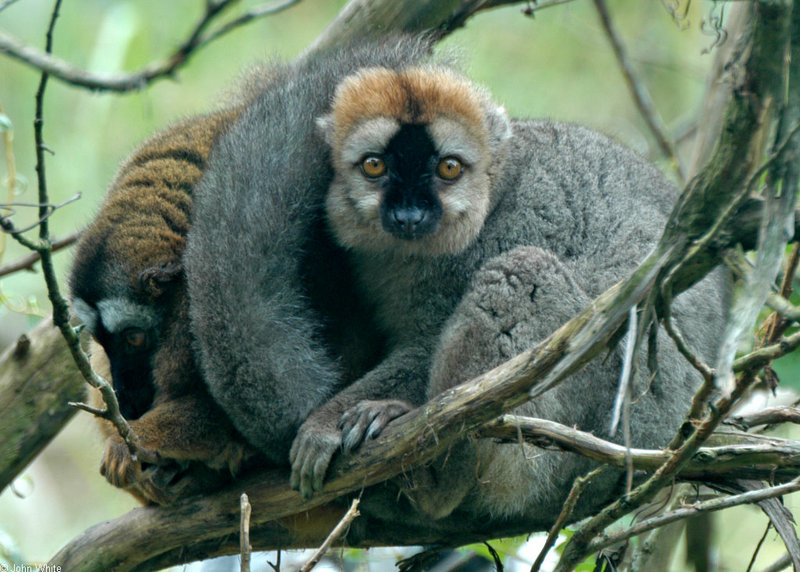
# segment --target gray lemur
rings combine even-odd
[[[204,177],[195,190],[192,225],[185,255],[192,327],[198,358],[209,392],[245,438],[275,463],[287,465],[292,438],[309,412],[376,363],[383,348],[382,337],[374,328],[368,306],[360,303],[346,256],[329,235],[323,214],[325,197],[333,175],[328,151],[315,126],[315,119],[328,109],[337,83],[363,66],[398,69],[428,57],[432,43],[425,38],[402,36],[316,53],[286,67],[273,69],[267,87],[255,98],[213,148]]]
[[[505,113],[481,90],[449,68],[430,66],[399,70],[379,68],[358,71],[339,85],[331,111],[318,121],[331,148],[335,174],[325,209],[336,240],[349,251],[364,302],[372,306],[387,341],[386,357],[379,365],[313,413],[303,425],[293,447],[293,482],[306,495],[320,487],[328,461],[340,441],[349,449],[378,434],[386,423],[436,394],[493,367],[541,341],[610,286],[630,273],[657,242],[677,191],[650,163],[604,136],[582,127],[536,120],[508,120]],[[483,440],[458,444],[459,451],[415,473],[416,485],[406,492],[419,512],[438,519],[467,514],[525,521],[533,529],[551,525],[574,478],[591,466],[580,457]],[[657,376],[648,371],[645,358],[640,355],[631,425],[633,447],[663,446],[680,424],[699,378],[662,333],[658,338]],[[621,353],[615,349],[553,389],[515,412],[551,419],[606,438],[620,371]],[[674,310],[675,319],[701,357],[713,357],[715,335],[723,321],[722,282],[714,276],[677,299]],[[603,495],[589,495],[595,504]]]

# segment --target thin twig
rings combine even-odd
[[[781,496],[800,490],[800,477],[787,483],[754,491],[750,491],[736,495],[714,499],[694,504],[688,507],[669,512],[632,525],[619,533],[601,537],[589,543],[586,549],[591,553],[626,540],[650,530],[681,520],[691,517],[703,512],[711,512],[725,509],[745,504],[755,504],[764,500]]]
[[[44,154],[47,149],[43,136],[43,119],[44,95],[48,80],[48,73],[43,71],[35,99],[34,132],[36,159],[35,170],[37,174],[39,215],[40,215],[38,243],[34,243],[19,234],[12,234],[17,241],[40,254],[41,266],[53,312],[53,322],[59,328],[82,375],[92,386],[100,390],[106,405],[100,416],[108,420],[116,427],[134,459],[140,458],[136,436],[120,412],[115,393],[110,384],[93,371],[86,355],[81,348],[78,334],[69,323],[69,305],[61,294],[53,262],[49,237],[48,210],[52,208],[49,202],[46,180],[45,161]],[[47,31],[45,52],[49,54],[52,50],[52,36],[56,21],[59,15],[61,0],[56,0]],[[0,219],[0,223],[5,231],[14,226],[7,219]],[[142,457],[142,460],[152,461],[153,459]]]
[[[800,409],[792,406],[783,406],[779,407],[769,408],[747,415],[735,416],[725,420],[724,423],[746,431],[753,427],[763,425],[774,425],[786,423],[800,424]]]
[[[663,308],[663,322],[667,333],[675,344],[677,349],[683,356],[702,376],[706,384],[713,384],[714,380],[715,372],[691,350],[683,336],[675,325],[671,309],[672,299],[671,292],[665,292]]]
[[[311,557],[300,569],[299,572],[308,572],[316,566],[332,545],[335,542],[344,534],[351,523],[360,514],[357,508],[359,503],[359,499],[353,499],[351,506],[317,551]]]
[[[769,293],[765,304],[780,314],[785,318],[794,322],[800,321],[800,307],[794,305],[786,299],[775,293]]]
[[[242,493],[240,497],[240,509],[241,513],[240,524],[240,555],[241,559],[240,572],[250,572],[250,564],[252,548],[250,544],[250,519],[252,508],[247,493]]]
[[[19,0],[5,0],[2,2],[0,2],[0,13],[11,5],[18,1]]]
[[[615,400],[609,434],[614,437],[621,415],[623,402],[629,402],[631,393],[631,380],[633,369],[634,351],[636,346],[637,328],[637,309],[634,304],[629,310],[627,339],[626,340],[622,368],[618,382],[618,388]]]
[[[216,30],[203,37],[203,45],[207,44],[215,40],[233,30],[258,18],[276,13],[286,9],[300,2],[302,0],[281,0],[253,8],[235,19],[221,26]]]
[[[557,519],[551,528],[547,538],[531,568],[531,572],[538,572],[541,568],[547,555],[557,540],[561,530],[568,524],[575,506],[581,495],[588,484],[597,476],[602,472],[608,470],[608,466],[604,465],[595,469],[589,473],[575,480],[569,494]]]
[[[671,143],[666,136],[667,128],[659,116],[649,92],[633,71],[633,65],[621,40],[612,23],[605,0],[593,0],[604,29],[611,43],[627,85],[633,97],[635,103],[641,114],[654,136],[660,149],[666,158],[670,160],[681,180],[685,180],[685,171],[682,166],[680,160]]]
[[[769,532],[772,527],[771,522],[768,522],[763,533],[756,546],[746,569],[746,572],[751,572],[763,544],[766,539]]]
[[[43,53],[0,31],[0,51],[15,59],[69,84],[99,91],[124,92],[138,90],[159,79],[174,77],[177,71],[188,63],[191,56],[209,43],[234,29],[252,21],[261,16],[277,12],[298,2],[300,0],[287,0],[268,7],[257,8],[214,31],[203,35],[204,30],[228,7],[237,0],[223,0],[215,3],[206,2],[206,11],[190,32],[188,38],[163,60],[146,65],[137,72],[113,74],[98,74],[89,72],[59,58],[53,56],[48,52]]]
[[[800,346],[800,331],[784,338],[775,344],[758,349],[737,359],[733,363],[733,371],[737,372],[758,370],[774,360],[784,356]]]
[[[41,255],[37,252],[33,252],[14,261],[0,267],[0,277],[24,270],[33,271],[33,267],[40,259]],[[80,230],[73,233],[53,241],[50,248],[51,252],[56,252],[72,245],[79,239],[84,230]]]
[[[48,241],[41,239],[41,223],[50,218],[55,211],[79,199],[81,195],[79,193],[59,204],[41,203],[24,203],[18,202],[4,203],[0,203],[0,210],[4,210],[10,212],[2,218],[8,219],[16,213],[14,207],[34,207],[39,209],[39,219],[28,226],[21,229],[14,228],[13,230],[7,230],[8,234],[15,235],[21,234],[38,227],[40,230],[40,244],[37,250],[51,249],[51,245]]]

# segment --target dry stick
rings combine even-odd
[[[780,480],[796,477],[800,472],[800,445],[796,441],[750,435],[720,433],[712,442],[698,449],[680,472],[679,476],[684,479],[706,480],[723,477],[736,467],[740,477]],[[548,420],[506,414],[482,427],[477,433],[479,437],[512,441],[521,438],[534,446],[559,449],[578,454],[601,464],[624,469],[629,457],[635,470],[653,473],[672,457],[672,452],[658,449],[629,449],[622,445],[604,440],[589,433]]]
[[[250,544],[249,536],[250,530],[250,518],[252,509],[247,493],[242,493],[240,497],[241,516],[240,521],[240,549],[241,561],[240,568],[241,572],[250,572],[250,561],[252,548]]]
[[[770,565],[762,570],[762,572],[780,572],[788,567],[792,564],[790,555],[787,553],[783,555]]]
[[[591,480],[604,471],[608,469],[608,466],[601,466],[582,477],[578,477],[574,482],[569,494],[557,519],[551,528],[547,538],[531,568],[531,572],[539,572],[544,561],[547,555],[555,543],[562,529],[568,524],[575,506],[584,490]]]
[[[647,89],[638,79],[633,71],[633,67],[626,50],[617,32],[614,28],[609,14],[605,0],[594,0],[595,6],[607,35],[610,41],[627,85],[638,109],[654,136],[662,152],[673,164],[675,169],[681,180],[685,180],[685,173],[680,161],[671,143],[666,136],[667,129],[660,117],[652,99]]]
[[[779,292],[780,297],[788,300],[793,292],[793,282],[800,258],[800,243],[795,242],[786,267]],[[776,312],[768,317],[765,321],[769,328],[764,340],[764,345],[776,342],[790,323]]]
[[[768,521],[763,533],[758,542],[754,550],[745,572],[751,572],[762,547],[772,526],[771,521]]]
[[[749,415],[735,416],[728,419],[723,423],[731,425],[746,431],[755,426],[764,425],[774,425],[784,423],[800,424],[800,409],[792,406],[783,406],[765,409]]]
[[[33,266],[40,260],[41,256],[39,252],[33,252],[10,263],[0,266],[0,277],[2,277],[23,270],[34,271]],[[74,244],[79,239],[84,230],[80,230],[52,242],[50,250],[53,252],[63,249]]]
[[[766,305],[782,315],[785,318],[795,322],[800,321],[800,307],[794,305],[788,300],[773,292],[769,294],[766,301]]]
[[[294,5],[300,0],[287,0],[266,8],[256,8],[213,32],[203,35],[204,30],[228,7],[234,4],[237,0],[223,0],[219,2],[206,2],[206,11],[192,30],[189,36],[176,50],[161,61],[148,64],[136,72],[116,74],[95,74],[79,68],[68,62],[53,56],[48,52],[43,53],[0,31],[0,51],[15,59],[69,84],[94,90],[122,92],[139,90],[158,79],[173,77],[178,70],[186,64],[194,53],[214,40],[236,28],[266,14],[271,14]]]
[[[745,504],[754,504],[769,499],[781,496],[800,490],[800,477],[787,483],[762,489],[721,498],[716,498],[663,514],[630,526],[620,533],[614,534],[599,538],[589,543],[588,548],[592,553],[648,531],[671,523],[691,517],[703,512],[709,512],[721,510]]]
[[[19,0],[5,0],[2,2],[0,2],[0,12],[4,10],[11,5],[18,1]]]
[[[53,308],[53,322],[60,330],[68,345],[74,359],[85,379],[92,385],[100,390],[107,407],[103,412],[80,404],[81,408],[89,410],[113,423],[126,443],[134,459],[137,458],[136,436],[120,413],[115,393],[109,383],[98,376],[92,369],[85,354],[80,347],[79,336],[69,323],[69,310],[67,301],[61,295],[52,258],[51,246],[49,238],[49,224],[47,215],[49,206],[46,178],[44,152],[47,148],[43,140],[43,102],[49,74],[43,71],[35,99],[34,132],[38,189],[39,213],[40,217],[38,242],[31,241],[18,234],[11,234],[15,239],[25,246],[39,253],[49,298]],[[52,49],[52,33],[59,14],[61,0],[56,1],[46,35],[46,45],[45,52],[49,54]],[[7,232],[13,225],[8,221],[0,221]],[[157,461],[148,456],[141,459],[153,462]]]
[[[332,545],[336,541],[344,534],[351,523],[360,514],[357,508],[359,503],[359,499],[353,499],[351,506],[320,547],[301,568],[299,572],[308,572],[316,566]]]

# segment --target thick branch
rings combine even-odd
[[[440,37],[448,34],[464,25],[467,20],[478,12],[506,5],[521,3],[526,0],[446,0],[421,2],[417,0],[376,1],[372,0],[355,0],[348,3],[337,17],[306,50],[305,55],[358,38],[380,36],[390,29],[395,30],[413,31],[428,30]],[[525,12],[529,14],[542,9],[567,3],[574,0],[551,0],[527,5]]]
[[[58,329],[53,327],[52,320],[43,321],[22,340],[6,349],[0,357],[0,417],[2,424],[0,435],[0,490],[4,489],[60,430],[76,411],[66,405],[67,402],[81,400],[85,394],[86,388],[82,379],[77,373],[66,345]]]

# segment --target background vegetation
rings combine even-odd
[[[146,135],[182,117],[214,108],[248,65],[268,58],[293,58],[314,39],[346,3],[341,0],[304,0],[288,10],[245,26],[199,51],[174,80],[160,80],[144,91],[126,95],[94,94],[51,80],[45,107],[45,141],[56,154],[47,161],[51,200],[57,204],[81,192],[81,199],[59,210],[50,222],[54,237],[71,233],[89,222],[120,160]],[[514,116],[546,117],[583,123],[609,134],[655,160],[669,174],[672,166],[660,159],[654,140],[634,106],[592,3],[578,0],[525,17],[517,5],[482,13],[444,41],[439,49],[459,49],[470,75],[487,86]],[[0,545],[19,547],[23,562],[44,562],[68,540],[92,524],[123,514],[135,504],[128,496],[108,486],[96,471],[102,450],[90,416],[81,412],[15,484],[0,496]],[[646,84],[674,140],[689,132],[697,116],[712,58],[706,52],[716,39],[704,31],[711,19],[720,16],[724,3],[684,1],[678,11],[690,4],[684,18],[672,17],[666,1],[618,0],[612,5],[614,20],[634,60],[637,73]],[[75,0],[64,3],[55,35],[54,54],[80,67],[98,72],[133,70],[170,52],[202,14],[202,0]],[[14,201],[34,202],[33,95],[40,76],[34,70],[0,56],[0,107],[12,125],[13,143],[4,150],[14,152],[17,176]],[[19,273],[0,278],[0,347],[5,347],[48,311],[44,285],[39,274]],[[718,539],[725,544],[721,566],[733,570],[742,570],[763,531],[766,520],[754,506],[723,513]],[[51,0],[19,0],[0,12],[0,29],[33,46],[41,46],[52,7]],[[0,266],[28,253],[11,240],[0,244]],[[14,221],[19,228],[35,221],[35,211],[20,210]],[[797,381],[791,362],[778,371],[785,386]],[[67,251],[55,255],[63,281],[71,257]],[[760,561],[769,562],[783,549],[780,539],[775,539],[774,552],[764,549]],[[242,0],[240,11],[260,3]],[[741,526],[739,515],[748,516],[748,526]],[[6,166],[0,168],[0,180],[7,176]],[[0,197],[6,197],[8,185],[0,188]]]

